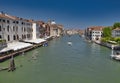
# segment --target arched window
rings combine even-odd
[[[24,32],[26,32],[26,28],[24,26]]]
[[[23,27],[21,28],[22,30],[23,33]]]

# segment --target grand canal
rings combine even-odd
[[[120,62],[115,61],[110,59],[111,50],[107,48],[100,46],[96,44],[87,42],[83,39],[76,35],[70,37],[66,36],[60,38],[54,39],[53,40],[49,42],[49,46],[47,47],[41,47],[28,52],[24,54],[24,56],[20,55],[22,56],[15,57],[15,61],[16,67],[17,69],[13,72],[1,71],[0,74],[0,83],[120,83]],[[2,63],[0,63],[0,66],[5,67],[9,65],[9,60]],[[70,46],[67,43],[68,41],[72,41],[74,45]],[[34,55],[38,58],[35,60],[31,58]]]

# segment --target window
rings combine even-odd
[[[13,39],[14,40],[16,40],[16,36],[14,34]]]
[[[8,41],[10,41],[10,36],[8,34]]]
[[[9,19],[8,21],[7,19],[7,23],[10,23]]]
[[[19,37],[17,33],[17,40],[19,40]]]
[[[18,23],[20,22],[16,21],[17,24],[20,24]]]
[[[3,28],[3,31],[5,31],[5,28]]]
[[[16,26],[16,32],[18,32],[18,26]]]
[[[0,24],[0,31],[2,31],[1,26]]]
[[[15,31],[15,26],[13,26],[13,31]]]
[[[23,21],[21,24],[23,25]]]
[[[9,32],[9,24],[7,27],[7,31]]]
[[[15,23],[15,21],[12,22]]]
[[[0,39],[2,39],[2,36],[0,34]]]
[[[5,22],[5,20],[3,19],[4,24]]]
[[[24,35],[22,33],[22,39],[24,39]]]

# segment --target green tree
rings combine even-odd
[[[103,30],[103,37],[111,37],[111,33],[112,29],[111,27],[105,27]]]
[[[118,28],[120,28],[120,22],[116,22],[115,24],[114,22],[113,29]]]

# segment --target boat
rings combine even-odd
[[[111,58],[116,60],[120,61],[120,52],[118,52],[118,51],[114,53],[113,50],[114,52],[114,47],[112,45],[111,49],[112,48]]]
[[[111,55],[111,58],[116,60],[120,61],[120,53],[119,52],[115,52],[117,53]]]
[[[43,47],[47,47],[48,46],[48,42],[44,42],[43,45]]]
[[[70,42],[67,42],[68,45],[72,45],[72,42],[68,41]]]

